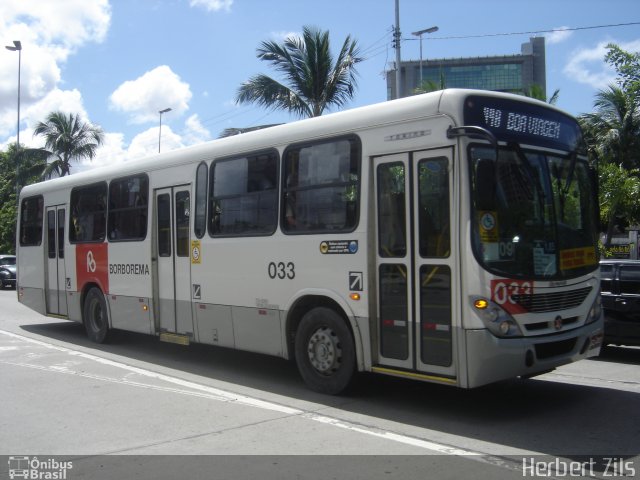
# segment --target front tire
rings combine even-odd
[[[314,391],[327,394],[338,394],[342,392],[349,386],[355,371],[356,361],[353,337],[344,319],[332,309],[324,307],[316,307],[304,315],[297,329],[295,341],[295,355],[298,369],[305,383]]]
[[[91,288],[85,297],[84,306],[84,323],[88,338],[95,343],[104,343],[107,339],[109,331],[109,317],[106,303],[103,293],[97,288]]]

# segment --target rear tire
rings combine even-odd
[[[338,394],[342,392],[349,386],[355,371],[356,361],[353,337],[343,318],[332,309],[324,307],[316,307],[304,315],[297,329],[295,341],[295,356],[299,372],[306,384],[314,391],[327,394]]]
[[[95,343],[103,343],[107,341],[109,330],[109,317],[106,303],[103,293],[97,288],[91,288],[85,297],[84,306],[84,323],[88,338]]]

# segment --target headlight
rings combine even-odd
[[[10,276],[10,272],[6,270],[0,270],[0,276],[4,278],[9,278]]]
[[[596,321],[600,318],[602,311],[601,295],[598,293],[590,309],[586,319],[585,324],[586,325],[590,324]]]
[[[478,297],[473,297],[471,302],[474,310],[492,334],[498,337],[518,337],[522,336],[522,332],[513,317],[495,303],[484,298]]]

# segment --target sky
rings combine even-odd
[[[162,115],[162,152],[216,139],[224,129],[293,121],[298,118],[254,105],[238,105],[234,100],[240,84],[259,72],[279,78],[269,64],[256,58],[256,50],[264,40],[281,41],[289,35],[300,35],[304,25],[328,30],[335,54],[348,36],[357,41],[365,60],[357,65],[358,83],[354,98],[343,109],[387,101],[385,71],[393,69],[396,53],[391,44],[395,19],[395,0],[1,0],[0,5],[0,40],[5,47],[21,41],[20,143],[28,147],[41,147],[44,139],[33,136],[34,126],[53,111],[78,114],[85,120],[104,129],[105,142],[92,162],[72,165],[72,173],[97,166],[115,164],[155,154],[158,150],[160,110],[173,109]],[[615,81],[615,71],[604,62],[605,46],[612,42],[631,52],[640,52],[640,3],[636,0],[399,0],[402,60],[419,60],[420,44],[412,32],[438,25],[439,32],[423,35],[423,59],[520,54],[521,45],[534,36],[546,37],[547,92],[560,91],[557,106],[574,115],[592,111],[595,92]],[[3,48],[0,52],[0,151],[16,140],[19,54]]]

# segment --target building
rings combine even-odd
[[[546,96],[546,80],[545,41],[544,37],[536,37],[521,45],[521,53],[512,55],[447,59],[422,59],[422,74],[423,82],[431,81],[435,85],[439,86],[443,81],[446,88],[470,88],[523,94],[533,85],[538,85]],[[401,92],[403,97],[413,95],[420,84],[420,60],[401,61]],[[387,79],[387,95],[388,99],[396,98],[396,85],[395,70],[386,71]]]

